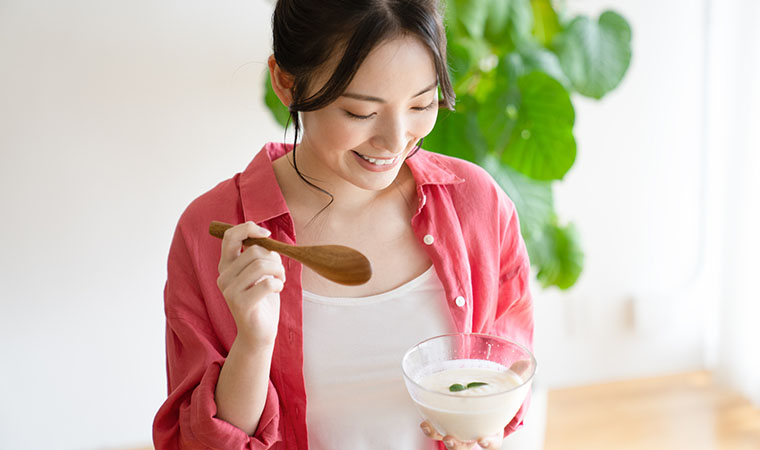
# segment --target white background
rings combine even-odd
[[[0,258],[0,449],[79,449],[110,448],[149,444],[152,418],[165,396],[164,330],[162,296],[167,251],[178,216],[192,199],[245,167],[264,142],[284,138],[262,103],[262,79],[270,46],[270,3],[262,0],[211,2],[0,0]],[[758,91],[749,81],[760,76],[757,34],[750,31],[760,18],[754,1],[569,1],[570,10],[596,15],[610,6],[628,18],[634,31],[634,58],[622,85],[600,102],[576,97],[578,162],[556,193],[560,215],[580,227],[587,267],[577,286],[568,292],[536,290],[537,354],[541,363],[540,386],[555,387],[729,365],[736,361],[751,361],[740,335],[725,337],[737,319],[760,315],[750,279],[757,274],[750,263],[732,267],[734,261],[754,262],[758,241],[741,240],[757,222],[758,185],[757,134],[748,123],[758,122]],[[754,389],[747,378],[735,381]]]

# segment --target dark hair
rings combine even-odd
[[[384,41],[398,36],[409,35],[417,37],[431,51],[442,97],[439,106],[454,110],[455,96],[447,69],[445,32],[438,0],[278,0],[273,15],[273,51],[276,62],[284,71],[293,76],[292,102],[289,106],[290,118],[294,125],[295,133],[293,151],[294,165],[300,177],[310,185],[332,197],[329,193],[307,181],[298,170],[295,161],[295,151],[300,129],[298,111],[314,111],[329,105],[342,94],[371,50]],[[313,95],[306,97],[316,76],[336,51],[343,51],[338,63],[328,81]]]

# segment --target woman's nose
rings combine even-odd
[[[401,118],[387,118],[376,130],[376,134],[373,138],[373,144],[376,148],[396,154],[405,150],[408,141],[407,136],[408,133],[406,125]]]

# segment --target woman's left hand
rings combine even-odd
[[[439,433],[426,421],[419,424],[423,432],[428,438],[441,441],[442,441],[448,450],[469,450],[473,449],[476,443],[483,449],[497,450],[501,447],[503,439],[501,434],[481,438],[476,441],[460,441],[449,435],[443,436]]]

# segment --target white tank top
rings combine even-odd
[[[418,426],[422,420],[407,393],[401,370],[401,360],[404,352],[417,343],[432,336],[455,332],[455,327],[446,304],[443,286],[432,267],[419,277],[386,293],[361,298],[334,298],[303,292],[304,373],[307,401],[306,417],[310,450],[396,450],[400,449],[421,450],[436,449],[435,442],[425,437]]]

